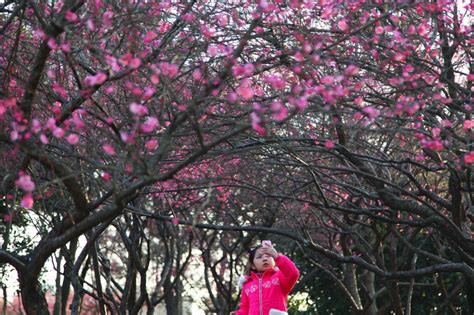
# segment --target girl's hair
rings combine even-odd
[[[256,247],[250,250],[249,255],[249,260],[248,265],[246,269],[246,274],[249,275],[253,271],[255,271],[252,266],[257,250],[263,246],[261,245],[257,245]]]

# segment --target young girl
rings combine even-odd
[[[287,301],[288,295],[294,286],[299,276],[299,271],[293,262],[287,257],[277,252],[271,243],[265,241],[250,252],[249,260],[251,264],[251,269],[242,288],[240,309],[231,313],[231,315],[256,315],[285,314],[287,311]],[[272,313],[269,312],[273,309]]]

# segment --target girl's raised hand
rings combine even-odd
[[[279,255],[279,254],[273,246],[272,244],[268,245],[269,244],[264,244],[266,245],[262,246],[262,253],[265,253],[274,258],[274,259],[278,257]]]

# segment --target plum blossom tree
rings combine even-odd
[[[59,263],[55,313],[80,312],[85,297],[96,300],[96,312],[137,313],[144,307],[150,312],[163,300],[170,314],[176,314],[192,260],[202,259],[209,293],[208,309],[224,315],[235,306],[234,281],[242,266],[241,256],[257,236],[277,235],[284,249],[297,244],[301,256],[314,269],[323,270],[333,278],[356,314],[375,314],[386,311],[411,314],[412,299],[420,283],[434,287],[443,297],[430,306],[439,312],[465,305],[474,310],[471,292],[474,288],[474,254],[471,173],[474,156],[472,145],[472,57],[469,19],[473,5],[447,0],[424,2],[343,1],[333,0],[186,1],[94,0],[29,1],[4,0],[0,4],[0,90],[1,202],[3,243],[0,252],[0,263],[15,268],[24,308],[28,314],[48,314],[48,304],[39,278],[49,258],[56,257]],[[28,242],[20,244],[10,237],[26,226],[37,230]],[[302,280],[302,289],[314,280],[310,271]]]

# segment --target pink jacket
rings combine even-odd
[[[242,289],[240,309],[236,313],[239,315],[268,315],[271,308],[283,311],[287,311],[287,301],[288,295],[294,286],[299,276],[299,271],[293,262],[287,257],[280,254],[275,260],[277,268],[265,271],[264,275],[258,275],[252,272]]]

